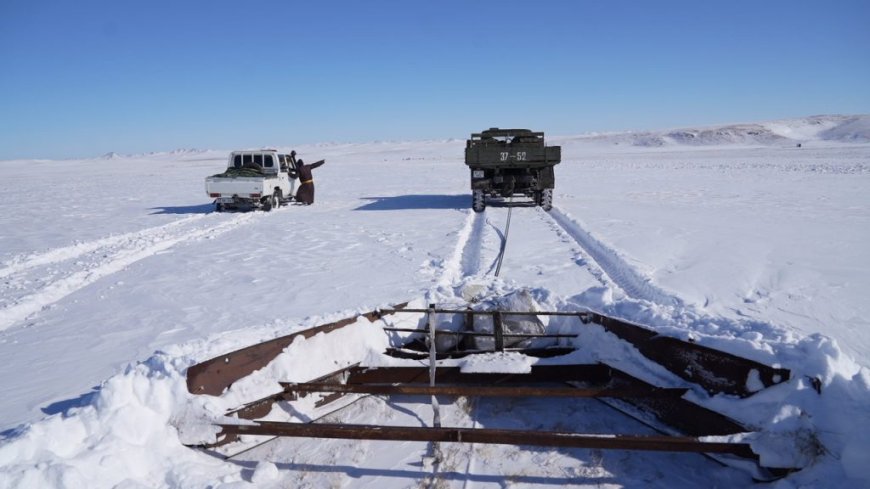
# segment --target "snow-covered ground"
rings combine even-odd
[[[525,289],[546,308],[594,309],[771,365],[792,369],[793,380],[740,402],[725,395],[697,400],[783,440],[782,458],[807,466],[773,487],[870,487],[870,247],[870,116],[822,116],[793,120],[652,132],[549,137],[549,143],[563,145],[552,212],[515,207],[500,279],[491,278],[508,209],[490,206],[482,216],[471,213],[467,170],[462,161],[464,140],[311,145],[294,148],[304,160],[327,159],[316,171],[316,205],[308,207],[287,206],[271,212],[217,214],[203,190],[203,177],[222,171],[227,151],[187,151],[78,160],[0,162],[3,211],[0,221],[0,430],[0,487],[415,487],[427,481],[420,460],[424,444],[309,440],[286,441],[252,454],[247,461],[225,462],[181,445],[180,432],[198,412],[229,407],[189,395],[184,382],[186,367],[221,353],[376,307],[410,300],[453,300],[476,284],[499,293]],[[447,487],[659,487],[740,486],[752,483],[746,474],[696,455],[454,445],[437,483]],[[491,399],[447,405],[445,423],[461,426],[564,428],[611,432],[632,423],[597,404]],[[431,408],[414,400],[366,399],[345,409],[342,421],[414,425],[430,420]],[[335,369],[333,360],[383,343],[383,334],[350,339],[359,349],[322,340],[294,350],[298,381]],[[583,355],[618,362],[626,353],[594,335],[578,339]],[[809,384],[813,377],[822,380],[821,396]],[[823,447],[809,456],[805,446]]]

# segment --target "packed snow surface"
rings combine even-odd
[[[494,205],[481,214],[472,213],[462,140],[309,145],[294,148],[305,160],[327,159],[316,172],[316,205],[306,207],[290,205],[270,212],[218,213],[204,193],[203,179],[222,170],[229,150],[191,150],[61,161],[21,160],[0,162],[4,203],[0,224],[0,415],[0,487],[116,488],[373,487],[739,487],[753,485],[750,473],[697,455],[463,444],[444,444],[444,460],[434,474],[421,462],[425,443],[297,439],[275,440],[228,461],[185,446],[214,435],[211,423],[239,404],[275,390],[276,380],[307,381],[358,361],[388,365],[401,361],[380,355],[390,339],[378,326],[417,327],[418,319],[394,318],[293,342],[274,363],[217,397],[189,395],[185,383],[186,368],[208,358],[288,333],[402,301],[463,305],[471,301],[515,301],[544,310],[595,310],[792,372],[790,381],[764,390],[757,378],[747,378],[747,388],[760,392],[743,400],[692,388],[686,396],[756,429],[744,436],[766,465],[803,468],[769,487],[870,487],[870,190],[870,116],[815,116],[802,119],[647,132],[548,137],[550,144],[562,144],[564,161],[556,167],[555,209],[515,208],[500,277],[492,277],[508,210]],[[600,403],[547,399],[457,399],[440,403],[444,426],[556,430],[596,433],[654,433],[650,428]],[[584,328],[566,361],[603,361],[656,384],[682,386],[682,382],[599,328]],[[431,426],[432,406],[418,398],[365,397],[329,416],[348,423]],[[539,361],[516,354],[490,354],[453,361],[467,372],[523,372]],[[523,325],[563,334],[579,327],[565,318]],[[306,421],[323,414],[302,402],[292,417]]]

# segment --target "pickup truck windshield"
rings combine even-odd
[[[238,168],[255,166],[262,168],[275,168],[275,160],[272,154],[253,153],[249,154],[237,154],[233,156],[233,167]]]

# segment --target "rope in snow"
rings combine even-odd
[[[495,277],[499,277],[500,270],[506,247],[508,236],[511,218],[512,208],[510,205],[512,202],[512,195],[508,201],[508,210],[507,217],[504,234],[501,247],[498,258],[497,265],[495,272]]]

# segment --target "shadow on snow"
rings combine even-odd
[[[204,214],[213,212],[216,208],[212,202],[207,204],[203,204],[187,206],[157,207],[151,208],[152,212],[152,215],[161,214]]]
[[[422,194],[420,195],[404,195],[384,197],[362,197],[361,200],[365,200],[369,202],[353,210],[378,211],[424,209],[451,209],[468,208],[471,204],[471,196],[468,194],[452,195]]]
[[[41,408],[42,412],[47,415],[52,415],[61,413],[66,414],[73,408],[80,408],[91,404],[99,392],[99,386],[94,386],[92,390],[75,398],[58,401]]]

